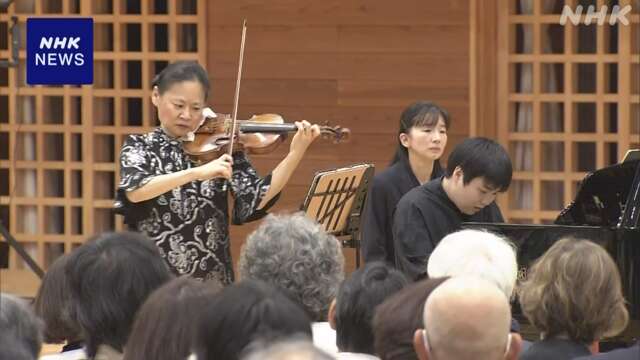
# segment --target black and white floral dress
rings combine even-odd
[[[120,153],[120,181],[117,191],[115,205],[116,212],[124,216],[124,221],[132,229],[144,233],[154,241],[171,269],[176,275],[187,275],[199,279],[216,279],[226,285],[234,280],[229,240],[229,218],[227,192],[222,192],[224,180],[218,179],[190,182],[152,199],[133,204],[126,198],[125,193],[143,186],[156,176],[188,169],[195,165],[183,151],[181,141],[169,137],[160,127],[145,135],[131,135],[126,138]],[[261,179],[243,152],[235,152],[233,156],[233,175],[230,188],[234,199],[232,218],[234,225],[262,218],[279,196],[274,197],[264,208],[257,210],[258,205],[270,186],[271,174]]]

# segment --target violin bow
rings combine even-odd
[[[240,86],[243,63],[244,50],[246,35],[246,19],[244,19],[243,22],[240,50],[239,59],[238,71],[235,91],[232,118],[232,126],[231,137],[229,145],[229,150],[228,154],[231,156],[233,151],[233,147],[235,138],[237,115],[239,99]]]
[[[232,122],[231,135],[229,145],[228,155],[232,156],[235,137],[236,126],[240,87],[241,76],[242,72],[244,51],[246,35],[246,19],[243,19],[242,32],[240,49],[238,71],[235,92],[234,97],[234,101],[232,117]],[[227,191],[227,181],[225,181],[222,187],[222,191],[225,192]]]

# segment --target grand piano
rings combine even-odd
[[[628,340],[640,338],[640,160],[632,160],[613,165],[588,174],[582,181],[574,201],[558,214],[554,224],[546,225],[470,223],[462,224],[466,228],[483,228],[506,236],[516,245],[520,280],[526,277],[527,270],[537,258],[562,237],[571,236],[590,240],[603,246],[615,260],[621,275],[624,294],[627,301],[631,320],[630,325],[622,336]],[[522,319],[517,302],[514,307],[514,317]]]

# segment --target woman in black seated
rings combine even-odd
[[[433,103],[425,101],[418,101],[406,107],[401,116],[398,134],[398,143],[396,153],[389,167],[375,176],[370,186],[369,192],[364,211],[362,252],[365,262],[378,261],[385,261],[390,264],[395,263],[392,229],[393,212],[400,198],[410,190],[420,185],[443,175],[443,171],[439,162],[447,143],[447,132],[450,126],[449,112]]]
[[[566,238],[557,242],[534,264],[520,290],[520,301],[524,314],[541,333],[541,340],[533,344],[519,359],[526,360],[563,360],[597,353],[599,340],[608,336],[613,336],[624,330],[628,321],[628,313],[622,293],[620,277],[616,264],[604,248],[587,240]]]

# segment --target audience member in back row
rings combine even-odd
[[[62,255],[51,264],[45,273],[37,293],[34,305],[36,313],[44,322],[44,342],[50,344],[65,344],[60,353],[41,357],[40,360],[70,360],[81,359],[85,356],[82,339],[80,332],[80,327],[75,319],[74,309],[71,306],[71,291],[64,270],[70,255]]]
[[[408,284],[408,279],[400,272],[390,267],[381,261],[368,262],[364,267],[353,272],[351,276],[342,283],[336,299],[331,304],[328,319],[332,328],[336,330],[337,337],[338,359],[377,359],[375,355],[372,325],[375,308],[387,298],[400,290]]]
[[[264,348],[255,350],[243,358],[243,360],[333,360],[333,357],[314,346],[310,340],[302,338],[290,337],[289,339],[274,343]]]
[[[122,354],[137,311],[149,295],[172,277],[168,268],[152,241],[142,234],[127,232],[121,233],[104,233],[89,241],[70,254],[65,270],[69,283],[72,302],[82,334],[88,359],[105,360],[122,359]]]
[[[292,300],[283,292],[272,285],[257,280],[245,280],[227,287],[214,297],[202,310],[201,317],[196,324],[197,330],[194,347],[198,360],[212,360],[217,359],[234,360],[239,359],[243,356],[278,341],[294,336],[301,336],[311,340],[311,328],[310,319],[302,308]]]
[[[491,283],[479,278],[460,276],[446,281],[433,292],[426,301],[423,316],[424,328],[416,331],[414,335],[414,346],[420,360],[473,360],[477,359],[490,360],[516,360],[520,352],[521,340],[520,335],[509,333],[509,325],[511,317],[508,299],[503,296],[503,292]]]
[[[522,355],[521,360],[563,360],[598,352],[598,342],[601,338],[618,334],[626,327],[628,316],[621,290],[620,276],[616,264],[604,248],[587,240],[565,238],[555,243],[530,269],[527,280],[523,283],[519,294],[523,313],[541,333],[541,341],[535,343]]]
[[[418,358],[414,349],[413,338],[415,331],[423,327],[422,314],[425,301],[435,288],[436,288],[448,278],[434,278],[411,284],[390,297],[377,307],[375,313],[373,321],[374,345],[377,355],[383,360],[417,360]]]
[[[203,282],[187,277],[181,277],[173,280],[154,291],[138,312],[125,349],[124,360],[136,360],[143,359],[164,360],[185,359],[191,352],[193,340],[196,334],[196,329],[194,325],[201,316],[202,309],[213,300],[216,293],[222,289],[222,285],[214,280]]]
[[[344,258],[340,244],[335,237],[326,233],[321,226],[301,213],[289,215],[269,215],[255,231],[249,235],[241,251],[238,267],[241,279],[258,279],[287,290],[306,311],[314,322],[313,327],[314,343],[331,354],[337,353],[335,334],[326,320],[331,301],[336,297],[340,284],[344,277]]]
[[[505,295],[508,300],[512,298],[516,283],[518,270],[515,249],[509,241],[491,232],[467,229],[455,232],[444,237],[436,247],[430,257],[427,270],[429,277],[460,276],[475,276],[490,282],[499,288]],[[519,332],[519,323],[512,319],[511,332]]]
[[[43,324],[35,315],[32,310],[24,301],[9,294],[0,293],[0,360],[36,360],[42,345],[42,330]]]
[[[506,239],[487,231],[466,229],[452,233],[443,238],[430,256],[427,270],[429,277],[460,276],[476,276],[492,283],[502,291],[507,299],[511,299],[515,288],[517,277],[517,265],[515,249]]]
[[[640,341],[630,348],[619,349],[608,352],[595,355],[580,357],[573,359],[576,360],[636,360],[640,359]]]
[[[43,279],[35,299],[34,307],[36,313],[44,322],[44,339],[46,343],[54,344],[65,343],[60,353],[43,357],[39,360],[73,360],[83,358],[85,355],[80,333],[80,328],[74,316],[74,310],[71,305],[69,282],[68,281],[65,274],[65,268],[69,255],[63,255],[50,265]]]

